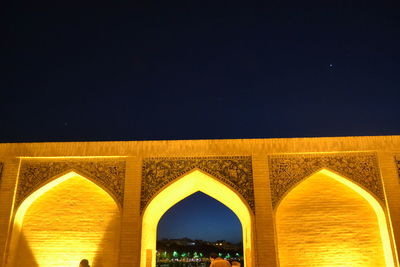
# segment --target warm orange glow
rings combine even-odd
[[[390,243],[390,239],[388,230],[389,230],[386,220],[385,212],[383,210],[379,202],[369,193],[357,185],[342,177],[341,176],[327,170],[321,170],[320,172],[331,177],[340,182],[346,185],[350,188],[355,191],[359,194],[371,205],[375,212],[378,220],[380,234],[382,241],[383,248],[385,257],[386,266],[389,267],[394,266],[393,255],[392,249]]]
[[[197,170],[195,170],[174,182],[159,193],[148,205],[144,213],[142,223],[141,263],[140,267],[148,267],[146,255],[149,250],[152,252],[152,266],[155,266],[156,236],[158,223],[163,214],[170,208],[183,199],[196,192],[200,191],[214,198],[222,203],[232,210],[238,217],[242,225],[243,237],[243,248],[245,255],[245,266],[251,267],[252,236],[251,229],[251,214],[248,208],[244,202],[234,191],[215,179]]]
[[[324,266],[328,267],[339,266],[353,266],[374,267],[383,266],[394,267],[395,263],[385,214],[379,202],[368,192],[354,183],[329,170],[323,169],[303,181],[289,192],[279,205],[276,214],[276,223],[279,257],[281,266]]]
[[[50,182],[34,192],[24,201],[18,209],[15,217],[11,247],[11,253],[12,257],[9,261],[7,266],[38,266],[42,267],[69,266],[78,266],[81,259],[87,258],[92,264],[111,267],[116,266],[118,259],[119,231],[120,214],[118,205],[108,193],[91,181],[73,172],[71,172]]]
[[[51,189],[63,182],[73,177],[78,176],[78,174],[74,172],[70,172],[67,174],[63,175],[63,176],[48,183],[37,190],[27,197],[19,207],[14,220],[14,224],[15,226],[20,228],[22,226],[22,222],[26,212],[33,202],[35,201],[41,196],[47,192]]]

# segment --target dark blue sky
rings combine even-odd
[[[307,8],[209,8],[109,8],[101,9],[53,8],[47,11],[36,9],[3,9],[4,31],[1,44],[2,94],[0,101],[0,142],[108,140],[250,138],[400,134],[398,101],[400,84],[400,25],[397,7],[373,8],[343,6],[338,2],[336,6]]]
[[[297,7],[217,8],[124,7],[116,8],[56,8],[42,9],[5,7],[1,9],[2,26],[0,71],[0,142],[37,142],[64,141],[206,139],[298,137],[317,136],[389,135],[400,133],[400,48],[400,19],[398,6],[353,7],[336,2],[325,7],[301,8]],[[232,221],[227,212],[225,217],[212,223],[228,224]]]
[[[158,226],[157,239],[167,238],[167,239],[187,237],[193,239],[212,241],[221,240],[226,240],[235,243],[242,241],[242,226],[237,216],[227,207],[218,201],[201,192],[197,192],[178,203],[169,209],[163,216],[160,221]]]

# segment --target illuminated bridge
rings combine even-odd
[[[236,214],[242,225],[244,266],[319,266],[323,267],[348,266],[378,267],[383,266],[399,266],[397,248],[400,241],[400,136],[372,136],[366,137],[219,140],[43,143],[0,144],[0,266],[12,267],[78,266],[81,259],[88,259],[92,266],[113,267],[117,266],[148,267],[155,266],[156,256],[157,224],[164,213],[178,202],[199,191],[221,202]]]

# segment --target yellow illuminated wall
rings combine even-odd
[[[55,181],[53,185],[35,199],[26,209],[24,216],[20,218],[22,226],[18,239],[14,266],[23,267],[78,266],[81,259],[87,258],[93,266],[114,267],[118,265],[118,258],[120,223],[120,212],[116,203],[108,193],[92,182],[76,174],[72,173]],[[20,208],[24,209],[24,203]]]
[[[152,200],[146,208],[143,217],[142,226],[141,259],[141,267],[155,267],[156,237],[158,223],[163,214],[170,208],[183,199],[196,192],[200,191],[214,198],[232,210],[238,217],[242,225],[243,237],[243,247],[246,267],[252,267],[252,261],[252,223],[251,214],[249,208],[245,205],[243,200],[232,190],[217,180],[207,175],[200,171],[196,170],[173,182],[156,196]]]
[[[351,182],[327,170],[323,170],[313,175],[296,186],[281,202],[276,213],[276,226],[280,266],[317,266],[321,267],[350,266],[370,267],[389,266],[394,266],[386,222],[383,211],[379,204],[370,194]]]

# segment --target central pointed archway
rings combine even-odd
[[[183,199],[196,192],[200,191],[219,201],[233,211],[237,216],[242,224],[243,246],[245,266],[248,267],[252,266],[253,245],[252,222],[252,214],[247,204],[238,193],[218,180],[198,170],[197,169],[174,181],[157,194],[145,208],[142,220],[141,255],[140,267],[151,267],[155,266],[157,225],[163,214],[170,208]]]

